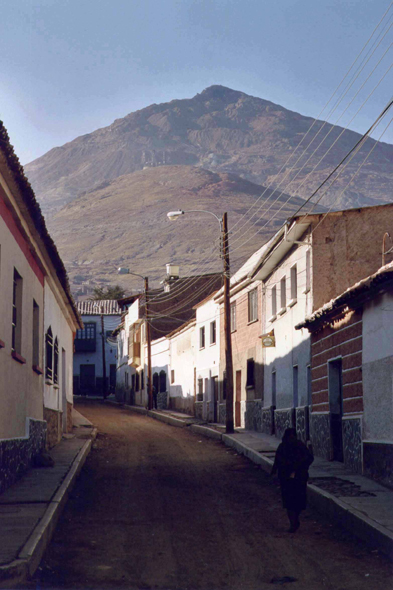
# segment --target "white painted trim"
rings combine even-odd
[[[354,355],[358,354],[362,354],[362,351],[357,351],[353,353],[348,353],[347,355],[343,355],[342,358],[347,358]],[[326,363],[322,363],[322,364],[310,367],[313,369],[311,370],[316,369],[322,367],[326,365]],[[361,364],[360,366],[362,366]]]
[[[361,418],[363,417],[363,413],[356,412],[350,413],[352,412],[348,412],[348,413],[342,416],[343,421],[344,420],[348,420],[357,418]],[[362,442],[364,442],[363,440]]]
[[[362,379],[361,381],[359,381],[343,384],[343,388],[351,385],[357,384],[361,384],[363,383]]]

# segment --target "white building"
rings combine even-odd
[[[109,342],[112,332],[118,325],[121,318],[121,310],[116,300],[101,300],[97,301],[78,301],[77,308],[83,319],[84,327],[76,332],[74,362],[74,395],[103,395],[103,370],[105,358],[105,371],[106,375],[105,394],[115,391],[117,371],[117,347]]]
[[[169,406],[171,409],[193,415],[195,402],[195,377],[196,345],[197,341],[196,334],[196,323],[194,318],[169,334],[166,339],[169,344],[169,360],[168,375],[170,380],[169,391]]]
[[[196,311],[195,339],[197,344],[195,358],[196,400],[196,415],[209,422],[218,422],[219,385],[218,381],[219,377],[220,349],[220,306],[214,299],[214,293],[195,307]]]
[[[10,143],[5,129],[0,122],[0,375],[0,455],[1,459],[0,480],[0,493],[31,465],[33,459],[46,445],[50,446],[59,440],[62,430],[71,430],[72,384],[70,377],[72,369],[72,347],[73,333],[83,326],[71,295],[64,265],[48,232],[38,204]],[[56,349],[54,340],[44,337],[44,324],[49,316],[53,325],[59,331]]]

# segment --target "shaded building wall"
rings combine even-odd
[[[393,232],[393,205],[383,205],[336,212],[331,212],[323,219],[322,223],[318,225],[323,216],[313,216],[312,227],[316,229],[313,234],[313,311],[340,294],[360,280],[376,272],[381,265],[382,239],[386,231]],[[391,255],[386,257],[386,264],[392,260]]]
[[[363,414],[362,352],[362,311],[350,311],[343,318],[320,330],[311,334],[312,389],[312,411],[310,415],[310,434],[315,454],[329,460],[333,460],[332,421],[329,394],[329,362],[341,358],[342,366],[342,435],[343,457],[344,463],[353,471],[362,472],[362,451],[361,447]]]

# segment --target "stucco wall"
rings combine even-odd
[[[170,398],[183,398],[188,400],[188,402],[175,402],[183,408],[192,409],[194,401],[194,371],[196,356],[197,337],[196,332],[195,323],[192,323],[188,328],[175,335],[168,340],[170,351],[170,362],[168,359],[168,382]],[[174,383],[171,382],[171,370],[174,370]]]
[[[33,371],[32,344],[33,316],[33,298],[38,305],[40,312],[40,333],[42,337],[44,310],[43,285],[29,263],[8,226],[0,214],[0,339],[5,344],[0,349],[0,439],[5,438],[24,436],[27,416],[39,420],[43,420],[43,381],[42,376]],[[18,362],[11,356],[12,337],[12,303],[14,267],[23,279],[22,302],[21,356],[27,361],[22,364]],[[42,367],[42,342],[40,341],[40,363]]]
[[[196,339],[199,339],[199,331],[201,327],[205,326],[205,348],[201,349],[196,345],[195,376],[197,383],[199,378],[203,380],[204,399],[201,411],[201,417],[206,420],[212,421],[214,418],[214,385],[213,378],[219,378],[220,348],[220,307],[212,298],[205,303],[199,306],[196,311]],[[212,321],[216,321],[216,344],[210,343],[210,326]],[[216,416],[218,416],[217,406],[216,408]]]
[[[306,277],[306,254],[310,247],[305,244],[304,246],[295,246],[268,278],[265,283],[263,334],[273,330],[277,346],[264,349],[265,377],[265,406],[275,405],[277,409],[291,408],[294,404],[293,387],[293,367],[298,366],[298,406],[304,406],[308,404],[307,367],[310,363],[310,336],[307,329],[295,330],[295,326],[302,321],[311,310],[312,306],[312,290],[307,290]],[[297,298],[296,302],[291,301],[291,269],[296,264],[297,276]],[[280,314],[281,280],[286,277],[286,300],[287,304],[284,312]],[[277,312],[275,318],[272,314],[272,290],[275,286],[276,292]],[[275,370],[276,377],[276,400],[274,405],[272,390],[272,374]]]
[[[393,442],[393,334],[392,325],[393,303],[393,293],[389,292],[375,298],[364,306],[363,315],[363,367],[364,411],[363,438],[372,441],[378,441]]]
[[[44,388],[44,406],[49,409],[61,412],[66,411],[66,402],[73,403],[73,331],[67,320],[51,287],[46,280],[45,287],[44,335],[51,326],[54,343],[56,336],[58,340],[59,360],[58,372],[58,383],[45,379]],[[47,362],[44,357],[44,364]]]

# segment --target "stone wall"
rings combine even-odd
[[[23,438],[5,439],[0,440],[0,494],[2,493],[23,475],[31,465],[34,457],[44,449],[46,444],[46,430],[47,426],[45,421],[41,421],[28,419],[28,436]]]
[[[245,429],[260,432],[262,432],[262,409],[263,403],[260,399],[256,401],[250,400],[246,402],[246,408],[244,417],[245,419]]]
[[[305,406],[301,407],[296,407],[296,430],[298,439],[305,443],[310,438],[309,431],[309,406]]]
[[[333,455],[332,448],[330,425],[330,417],[329,413],[320,414],[311,412],[310,417],[310,437],[314,455],[330,461]]]
[[[169,409],[191,415],[194,415],[195,407],[195,396],[183,397],[179,396],[177,397],[169,397]],[[164,406],[160,407],[159,396],[165,394],[158,394],[158,405],[159,409],[167,409]],[[165,396],[165,404],[167,398]],[[199,402],[202,404],[204,402]],[[167,394],[164,395],[167,396]]]
[[[165,410],[168,406],[168,396],[167,392],[158,392],[157,395],[157,409]]]
[[[287,428],[295,428],[295,408],[288,408],[286,409],[280,409],[274,411],[275,425],[275,434],[277,438],[282,438],[284,433]]]
[[[44,419],[47,423],[47,446],[49,449],[56,445],[60,441],[62,434],[62,412],[44,407]]]
[[[73,404],[67,401],[66,404],[66,413],[67,411],[66,418],[66,431],[67,433],[71,433],[73,428],[73,424],[72,415]]]
[[[199,401],[198,401],[196,402],[195,403],[195,417],[198,419],[203,420],[203,402]]]
[[[362,435],[361,418],[353,418],[351,419],[344,419],[342,423],[343,448],[344,458],[344,463],[347,468],[356,473],[362,473]]]
[[[393,489],[393,443],[369,442],[363,442],[363,455],[364,475],[376,480],[376,481]]]
[[[270,435],[274,435],[275,431],[275,425],[274,416],[275,406],[270,406],[262,409],[262,432]]]
[[[223,424],[227,423],[226,422],[226,402],[224,401],[223,403],[219,403],[218,408],[218,423]]]

